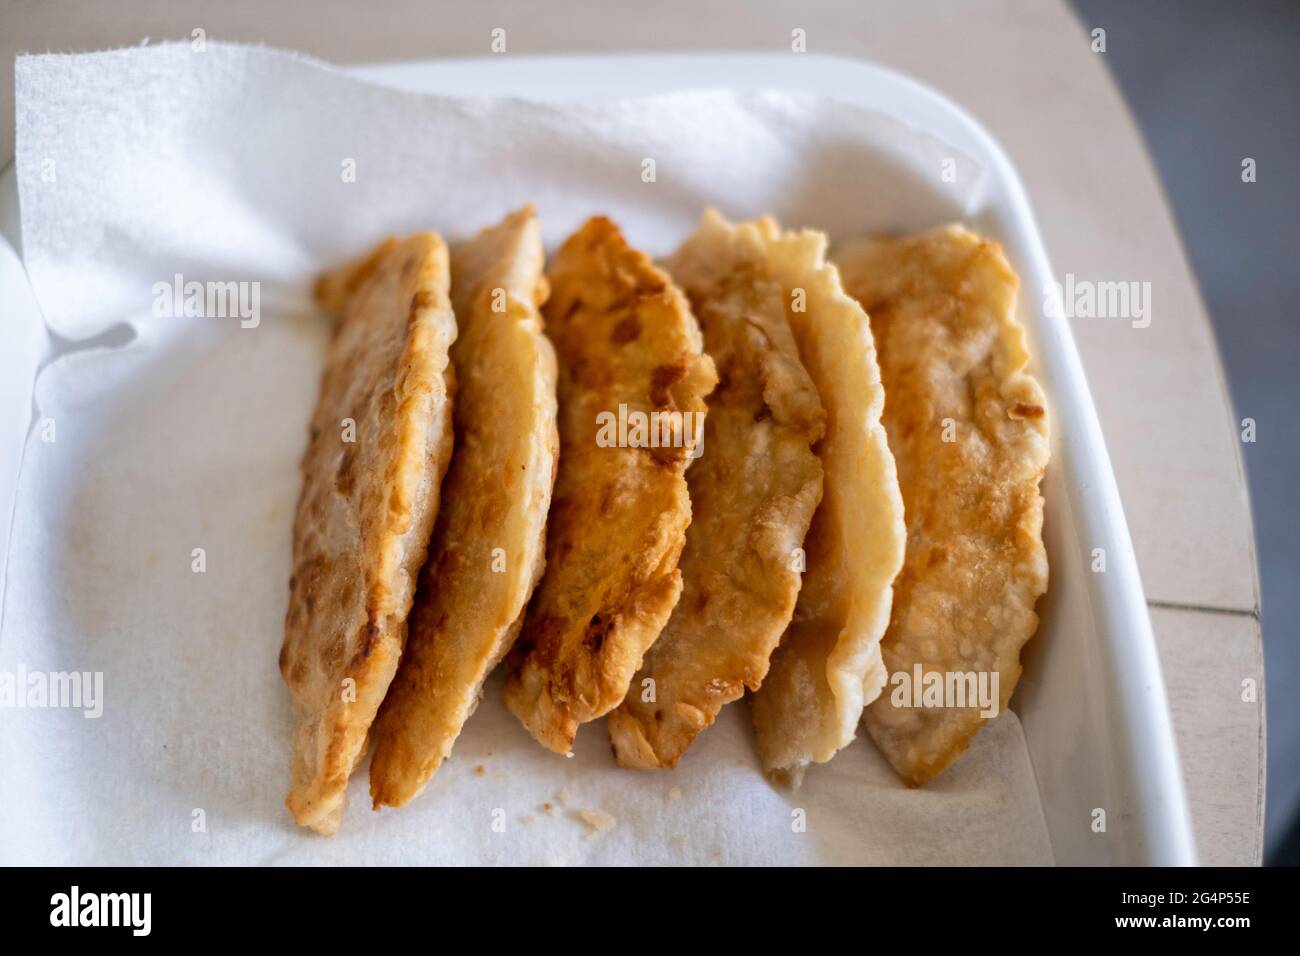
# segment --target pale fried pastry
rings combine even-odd
[[[877,697],[886,679],[879,645],[889,621],[893,582],[903,562],[906,533],[896,467],[880,418],[885,399],[867,314],[843,289],[837,269],[826,260],[826,236],[811,230],[781,233],[770,219],[759,223],[772,274],[787,290],[799,290],[804,301],[788,315],[802,361],[817,388],[827,416],[826,432],[816,449],[825,471],[825,491],[805,540],[806,570],[794,615],[774,654],[764,683],[750,701],[760,758],[767,774],[797,785],[810,762],[825,762],[853,740],[864,705]]]
[[[699,330],[684,296],[645,255],[629,247],[612,221],[594,217],[561,247],[548,270],[553,293],[545,308],[546,326],[558,354],[560,461],[547,532],[547,569],[529,608],[510,662],[505,701],[536,739],[554,752],[569,752],[579,725],[605,714],[621,702],[644,653],[656,639],[678,599],[682,581],[677,566],[691,512],[684,473],[695,448],[683,429],[677,447],[624,447],[598,442],[600,416],[626,411],[704,414],[704,398],[716,382],[713,363],[703,354]]]
[[[903,569],[896,583],[891,621],[882,646],[887,673],[911,678],[918,664],[924,674],[998,674],[998,710],[1005,709],[1021,670],[1019,653],[1039,624],[1033,605],[1047,587],[1048,567],[1041,536],[1043,504],[1038,487],[1049,457],[1048,422],[1042,390],[1024,370],[1028,360],[1023,330],[1014,317],[1018,281],[999,247],[956,225],[900,239],[869,239],[850,244],[836,254],[846,287],[870,314],[886,393],[883,421],[896,459],[909,532]],[[961,753],[985,720],[978,706],[916,707],[914,697],[901,697],[909,706],[898,705],[889,686],[863,715],[869,734],[905,782],[915,787],[936,776]]]
[[[303,483],[294,523],[293,572],[279,667],[293,697],[294,723],[291,789],[286,801],[297,822],[329,835],[340,823],[348,777],[364,754],[367,732],[398,665],[418,571],[424,560],[452,443],[452,385],[447,353],[457,331],[448,295],[448,258],[443,242],[435,233],[420,233],[403,240],[389,240],[359,262],[322,278],[317,287],[321,303],[342,313],[328,353],[309,444],[301,463]]]
[[[442,504],[411,614],[407,646],[374,726],[375,749],[369,770],[373,804],[401,806],[418,794],[437,770],[478,703],[485,678],[509,648],[544,563],[544,532],[558,457],[555,352],[543,333],[539,309],[546,296],[540,228],[531,206],[451,250],[452,297],[460,334],[450,353],[458,384],[455,412],[455,449],[442,489]]]
[[[621,706],[607,720],[617,760],[626,767],[673,767],[700,732],[712,724],[722,707],[763,682],[770,656],[791,617],[800,585],[799,549],[822,494],[822,467],[811,448],[824,432],[824,413],[814,384],[802,365],[787,315],[792,293],[783,266],[773,261],[784,252],[759,225],[732,226],[711,210],[667,266],[686,292],[703,331],[705,347],[717,365],[719,384],[709,399],[703,454],[687,473],[693,516],[680,564],[683,595],[660,639],[650,649]]]

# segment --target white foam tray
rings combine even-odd
[[[1050,591],[1040,604],[1041,630],[1025,652],[1025,672],[1011,705],[1021,716],[1056,861],[1068,865],[1184,865],[1196,862],[1189,815],[1149,616],[1120,499],[1082,366],[1066,320],[1046,316],[1041,307],[1053,276],[1021,179],[997,143],[959,106],[905,76],[858,61],[816,55],[701,53],[532,58],[520,57],[377,64],[353,70],[364,78],[404,89],[452,95],[511,95],[553,99],[652,94],[702,88],[775,89],[827,94],[879,111],[941,139],[982,164],[989,173],[970,220],[974,228],[999,240],[1022,279],[1020,319],[1027,326],[1035,359],[1033,369],[1047,392],[1053,423],[1053,456],[1043,488],[1046,500],[1045,533],[1051,569]],[[58,348],[45,334],[21,271],[7,249],[0,250],[0,474],[0,541],[7,542],[18,459],[30,419],[31,385],[37,364]],[[20,248],[14,169],[10,167],[0,179],[0,230],[15,248]],[[1098,547],[1106,551],[1105,573],[1091,572],[1091,556]],[[1097,809],[1105,811],[1106,833],[1094,832]]]

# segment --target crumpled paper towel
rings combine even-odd
[[[19,481],[0,635],[0,674],[102,673],[102,715],[88,718],[84,708],[8,707],[0,711],[0,863],[1043,863],[1052,856],[1020,725],[1013,712],[999,716],[955,766],[923,791],[906,790],[865,738],[808,776],[797,793],[771,786],[759,773],[745,704],[732,704],[674,772],[630,772],[615,767],[602,722],[583,727],[570,760],[540,750],[501,705],[499,676],[427,792],[407,808],[375,814],[368,807],[364,766],[354,777],[342,832],[329,840],[295,828],[281,802],[288,783],[289,698],[277,672],[300,458],[328,332],[308,297],[312,276],[389,234],[434,227],[454,240],[534,201],[551,248],[591,213],[613,215],[633,243],[661,255],[683,239],[706,204],[738,219],[771,212],[789,226],[817,225],[840,237],[883,227],[911,228],[962,215],[980,171],[946,146],[883,116],[822,97],[717,92],[577,103],[425,96],[382,88],[289,53],[211,43],[202,53],[180,44],[74,56],[20,57],[17,66],[17,160],[25,261],[48,327],[67,341],[40,371]],[[169,314],[158,289],[189,281],[257,283],[259,314],[214,319]],[[943,157],[957,157],[960,185],[943,183],[936,172]]]

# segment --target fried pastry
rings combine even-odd
[[[1036,600],[1047,589],[1048,567],[1042,536],[1043,501],[1038,487],[1049,458],[1049,431],[1043,391],[1026,370],[1025,332],[1014,316],[1018,280],[998,246],[954,224],[900,239],[869,239],[849,244],[835,255],[847,289],[871,315],[886,396],[883,419],[897,463],[908,531],[904,566],[895,585],[891,622],[881,646],[891,685],[866,709],[863,724],[905,783],[917,787],[938,774],[962,752],[989,716],[978,703],[943,700],[931,707],[907,687],[917,679],[948,685],[954,677],[997,679],[997,712],[1006,707],[1021,671],[1019,652],[1037,629]]]
[[[684,471],[698,447],[706,397],[716,381],[713,364],[703,352],[699,330],[685,297],[646,255],[629,247],[613,222],[599,217],[588,221],[556,254],[548,272],[553,294],[545,307],[547,330],[558,354],[560,460],[548,526],[546,571],[528,610],[509,664],[506,704],[540,743],[559,754],[570,751],[579,725],[603,715],[623,701],[631,679],[677,603],[682,581],[677,566],[691,512]],[[606,428],[611,415],[622,421],[653,414],[662,427],[650,429],[657,441],[645,441],[647,429]]]
[[[301,469],[303,480],[293,531],[293,570],[279,667],[293,698],[294,723],[291,786],[286,802],[298,823],[329,835],[338,830],[348,777],[363,755],[368,731],[398,665],[417,574],[424,561],[452,443],[452,377],[447,355],[457,331],[448,293],[448,254],[442,241],[435,233],[419,233],[400,241],[390,239],[360,261],[320,279],[316,296],[326,308],[342,312],[331,343]]]
[[[812,269],[801,271],[777,260],[788,253],[769,222],[733,226],[710,209],[697,230],[668,263],[669,271],[686,292],[703,331],[705,348],[717,365],[719,384],[708,400],[704,453],[687,474],[694,515],[680,564],[683,595],[661,638],[650,649],[621,706],[607,720],[618,762],[635,768],[673,767],[700,732],[711,725],[724,705],[763,683],[771,654],[794,611],[802,570],[801,546],[822,494],[823,468],[812,448],[823,435],[825,415],[813,381],[803,366],[788,317],[795,281],[816,280]]]
[[[765,682],[750,700],[761,764],[771,777],[797,785],[810,762],[825,762],[853,740],[864,705],[877,697],[886,679],[879,644],[889,621],[893,582],[903,562],[905,535],[902,501],[895,464],[880,417],[886,402],[867,314],[843,289],[837,269],[826,260],[826,236],[811,230],[781,233],[769,219],[759,223],[775,277],[788,289],[802,290],[802,308],[790,309],[789,318],[800,356],[817,388],[827,416],[826,434],[816,447],[825,472],[825,490],[805,541],[806,569],[794,616],[773,656]]]
[[[442,489],[442,503],[410,618],[408,640],[397,674],[375,720],[370,782],[373,805],[401,806],[418,794],[440,766],[478,703],[485,678],[508,650],[544,564],[544,532],[558,458],[555,352],[543,333],[539,309],[546,297],[540,224],[530,206],[451,250],[451,294],[460,334],[450,353],[458,384],[455,409],[455,449]]]

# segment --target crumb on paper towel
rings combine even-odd
[[[552,813],[554,808],[552,804],[548,802],[544,802],[540,807],[543,812],[548,814]]]
[[[485,776],[486,771],[483,764],[478,764],[474,769],[475,775],[480,777]]]
[[[682,797],[683,793],[682,789],[678,786],[673,786],[668,791],[667,796],[669,800],[674,801],[678,800]]]
[[[581,809],[577,811],[579,817],[594,831],[588,835],[588,839],[594,839],[600,834],[613,828],[617,823],[617,818],[601,810],[589,809]]]
[[[527,814],[520,817],[519,822],[523,825],[528,826],[535,822],[535,817],[531,814]]]

